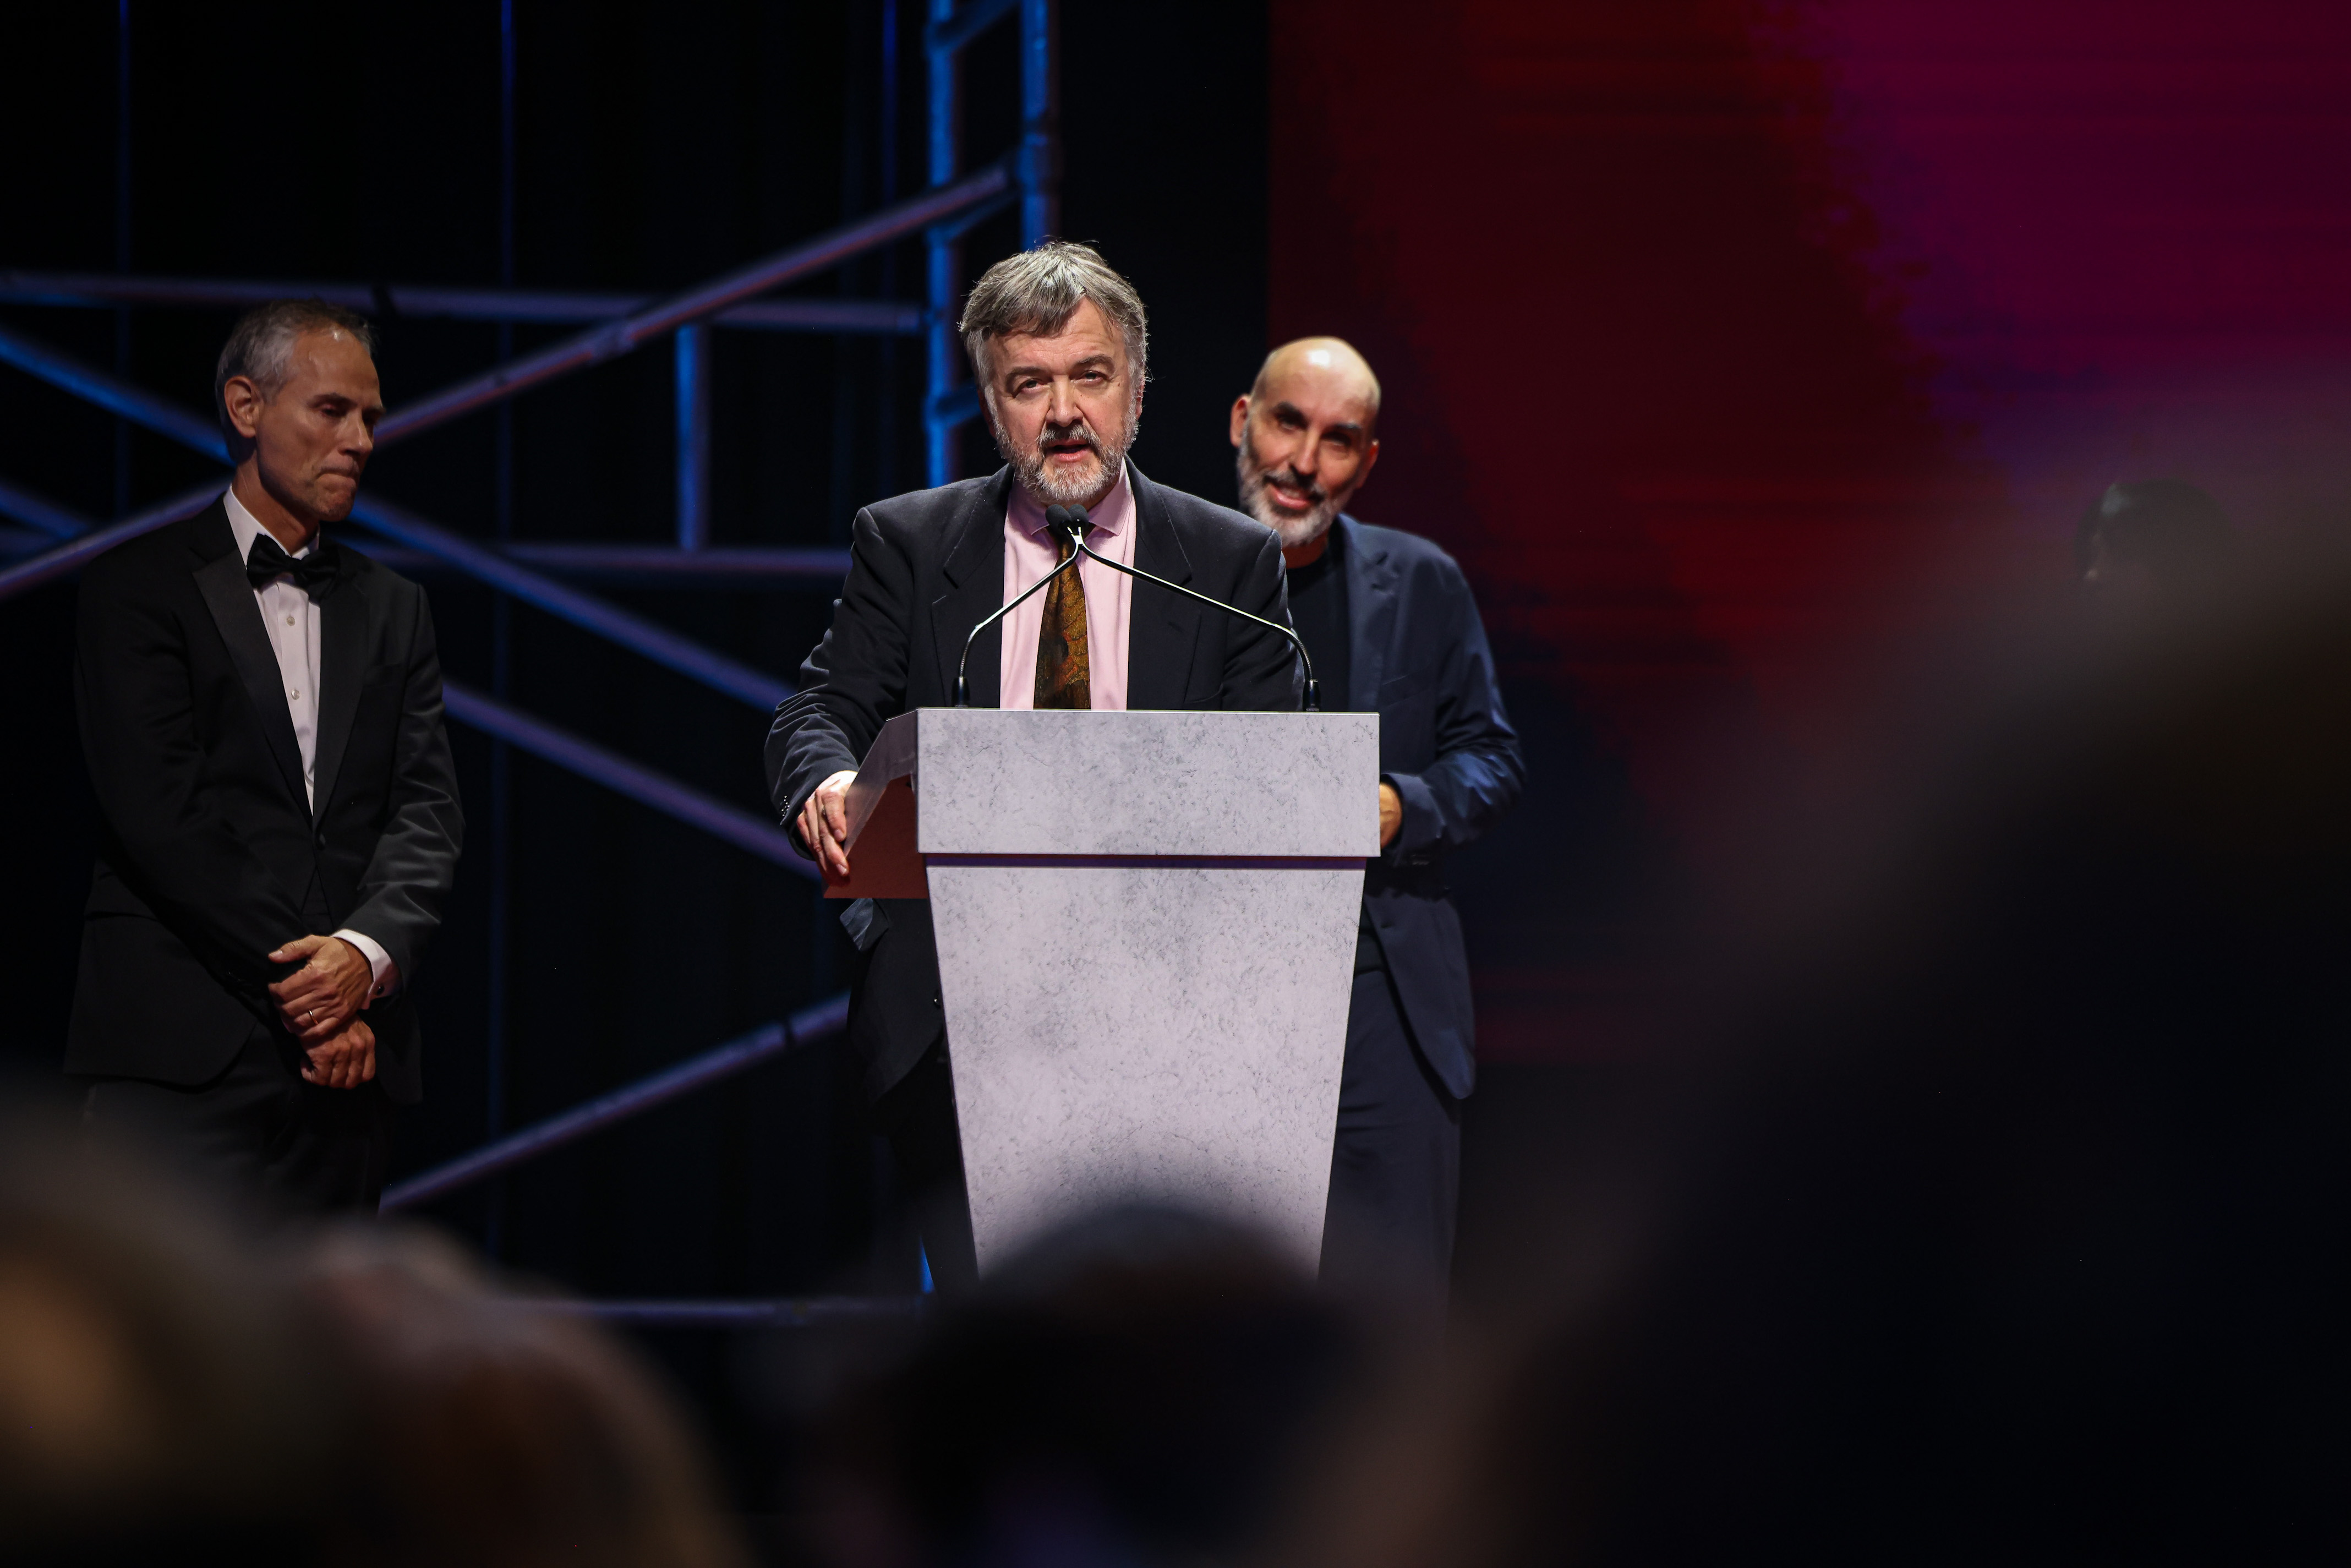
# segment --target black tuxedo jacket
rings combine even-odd
[[[1467,1097],[1476,1081],[1471,986],[1461,925],[1444,881],[1444,860],[1490,828],[1516,800],[1525,782],[1522,749],[1504,709],[1482,621],[1466,579],[1451,558],[1428,540],[1342,516],[1335,522],[1346,576],[1350,632],[1350,710],[1379,713],[1381,777],[1398,789],[1404,821],[1396,838],[1367,869],[1364,900],[1405,1015],[1427,1063],[1455,1097]]]
[[[223,505],[110,551],[88,568],[79,591],[76,685],[84,754],[100,819],[100,849],[88,904],[66,1065],[69,1072],[201,1084],[228,1066],[256,1023],[276,1019],[266,986],[292,969],[265,956],[293,937],[349,927],[380,941],[398,967],[402,987],[366,1012],[377,1038],[379,1081],[395,1102],[417,1099],[419,1038],[409,990],[453,880],[463,832],[433,625],[422,589],[340,544],[337,577],[319,600],[321,664],[313,810],[277,665]]]
[[[949,706],[967,633],[1003,602],[1004,522],[1012,480],[1008,467],[992,476],[884,500],[859,512],[853,526],[852,565],[829,632],[801,666],[801,691],[779,707],[765,749],[772,798],[797,844],[796,813],[816,786],[837,771],[856,768],[886,719],[914,708]],[[1286,639],[1145,582],[1133,582],[1126,664],[1128,708],[1292,711],[1300,706],[1303,681]],[[1273,532],[1239,513],[1154,484],[1130,465],[1135,515],[1134,566],[1259,615],[1287,622],[1282,558]],[[935,944],[926,901],[880,901],[879,937],[869,944],[853,985],[849,1032],[862,1058],[868,1093],[878,1098],[920,1059],[943,1031]],[[967,673],[973,706],[1000,706],[1001,623],[973,643]]]

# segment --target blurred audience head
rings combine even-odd
[[[2102,660],[2048,669],[2001,724],[1928,778],[1896,831],[1814,858],[1856,865],[1848,886],[1790,885],[1705,1040],[1657,1071],[1659,1105],[1627,1138],[1609,1178],[1638,1197],[1603,1207],[1577,1245],[1605,1262],[1456,1407],[1409,1411],[1357,1457],[1286,1561],[1366,1568],[1582,1563],[2333,1561],[2348,1546],[2346,1323],[2351,1313],[2351,584],[2337,580],[2167,623]]]
[[[121,1155],[91,1147],[67,1129],[15,1120],[0,1127],[0,1559],[13,1565],[234,1561],[253,1565],[309,1562],[339,1507],[349,1454],[333,1372],[279,1282],[223,1215]]]
[[[1332,1412],[1334,1397],[1363,1369],[1363,1345],[1286,1256],[1250,1232],[1179,1211],[1129,1207],[1106,1212],[1048,1236],[985,1280],[977,1294],[950,1311],[909,1361],[846,1397],[824,1426],[810,1498],[820,1554],[836,1568],[907,1568],[952,1563],[1072,1567],[1228,1561],[1255,1542]]]
[[[337,1350],[352,1371],[355,1406],[368,1443],[372,1508],[346,1545],[351,1563],[523,1568],[556,1563],[598,1568],[732,1568],[745,1560],[731,1522],[720,1511],[700,1456],[677,1410],[644,1371],[591,1321],[496,1291],[454,1247],[423,1232],[357,1227],[327,1236],[304,1266],[303,1292],[322,1312]]]
[[[539,1564],[733,1568],[744,1560],[676,1412],[646,1375],[592,1322],[496,1293],[447,1245],[420,1234],[371,1227],[319,1234],[255,1226],[211,1204],[184,1174],[152,1169],[68,1127],[11,1120],[0,1127],[0,1561],[16,1568],[233,1562],[244,1568],[319,1563],[366,1568],[534,1568]]]
[[[2210,585],[2227,567],[2234,538],[2226,513],[2210,495],[2194,486],[2173,478],[2113,484],[2084,514],[2077,526],[2074,546],[2083,588],[2105,599],[2137,600],[2170,597]]]

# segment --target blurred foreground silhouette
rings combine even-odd
[[[1547,1310],[1465,1385],[1398,1411],[1340,1465],[1280,1561],[1354,1568],[1597,1563],[2341,1561],[2347,1539],[2345,1323],[2351,1319],[2351,580],[2315,568],[2250,591],[2095,627],[2017,673],[1997,722],[1917,768],[1909,798],[1782,856],[1749,897],[1746,939],[1634,1130],[1568,1193],[1574,1257]]]
[[[744,1560],[678,1414],[630,1355],[591,1322],[498,1292],[450,1248],[420,1233],[378,1227],[321,1232],[249,1228],[190,1194],[185,1176],[169,1179],[61,1129],[22,1122],[0,1130],[0,1560],[11,1564],[318,1563],[381,1568],[583,1564],[730,1568]]]
[[[917,1568],[952,1563],[1092,1565],[1230,1562],[1259,1545],[1352,1392],[1365,1386],[1370,1347],[1284,1254],[1247,1231],[1175,1210],[1130,1207],[1107,1211],[1045,1236],[987,1278],[934,1328],[909,1359],[847,1393],[820,1425],[805,1500],[814,1551],[831,1568]]]

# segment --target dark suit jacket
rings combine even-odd
[[[801,692],[779,707],[765,749],[772,799],[798,842],[795,817],[813,789],[836,771],[856,768],[886,719],[914,708],[951,706],[955,674],[969,628],[1002,605],[1003,524],[1012,480],[1008,467],[990,476],[899,497],[862,510],[854,520],[851,568],[831,629],[801,666]],[[1145,582],[1132,584],[1126,697],[1129,709],[1293,710],[1300,705],[1303,683],[1287,640]],[[1129,465],[1136,517],[1135,566],[1264,617],[1287,620],[1280,546],[1271,531],[1241,514],[1154,484]],[[878,939],[871,941],[853,985],[849,1032],[862,1057],[868,1093],[877,1097],[902,1078],[942,1033],[936,949],[926,901],[881,901]],[[973,706],[999,706],[1001,624],[973,644],[967,674]]]
[[[1445,856],[1481,836],[1516,800],[1523,787],[1524,761],[1496,685],[1493,659],[1469,586],[1451,557],[1426,539],[1342,516],[1332,526],[1341,531],[1351,635],[1349,708],[1379,712],[1381,777],[1397,789],[1405,813],[1398,837],[1367,870],[1365,902],[1407,1020],[1428,1064],[1455,1096],[1466,1096],[1475,1084],[1474,1027],[1468,971],[1460,923],[1443,880]]]
[[[350,927],[380,941],[399,968],[402,987],[365,1014],[378,1039],[378,1077],[393,1100],[418,1097],[418,1027],[408,994],[453,879],[463,831],[432,621],[420,588],[340,544],[340,573],[319,602],[321,662],[314,811],[305,799],[300,757],[277,666],[223,505],[204,513],[111,550],[88,568],[79,591],[76,684],[85,759],[100,816],[100,848],[87,909],[66,1066],[70,1071],[200,1084],[228,1066],[256,1023],[276,1017],[266,986],[292,969],[265,956],[293,937]]]

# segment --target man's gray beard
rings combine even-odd
[[[999,452],[1013,466],[1017,482],[1042,506],[1077,506],[1098,503],[1107,489],[1115,486],[1134,435],[1136,422],[1131,419],[1114,445],[1089,428],[1100,469],[1083,476],[1050,471],[1042,444],[1055,437],[1051,426],[1041,428],[1037,444],[1023,453],[1013,452],[999,432],[998,442]]]
[[[1269,486],[1268,471],[1255,467],[1246,441],[1236,455],[1238,486],[1246,511],[1275,532],[1283,549],[1298,549],[1322,536],[1331,527],[1339,511],[1339,503],[1326,493],[1305,515],[1292,517],[1275,510],[1265,493]]]

